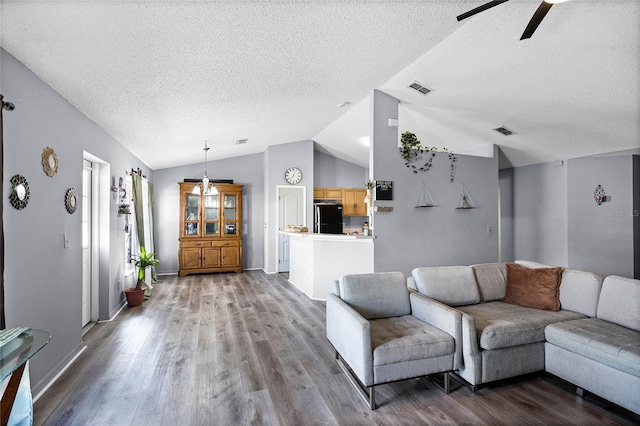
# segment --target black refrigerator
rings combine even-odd
[[[343,234],[343,208],[342,204],[314,204],[314,232],[316,233]]]

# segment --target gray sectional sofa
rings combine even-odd
[[[533,262],[517,261],[514,264],[496,263],[467,266],[423,267],[414,269],[408,281],[409,288],[443,304],[453,307],[461,312],[462,361],[456,373],[469,383],[474,391],[481,384],[529,373],[544,370],[640,415],[640,280],[611,276],[606,278],[590,272],[554,267]],[[550,275],[558,272],[557,305],[539,308],[537,299],[532,302],[515,297],[523,306],[513,302],[515,284],[507,288],[509,272],[513,278],[524,269],[527,277],[536,277],[538,273]],[[520,286],[527,292],[528,286]]]

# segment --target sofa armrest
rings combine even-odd
[[[475,319],[471,316],[462,312],[462,334],[463,346],[462,350],[463,354],[463,360],[461,370],[466,370],[463,375],[464,379],[474,386],[482,383],[482,357],[478,343],[475,321]]]
[[[462,350],[463,346],[462,341],[461,320],[462,314],[457,310],[442,303],[414,291],[410,292],[410,299],[412,311],[412,315],[425,322],[447,333],[453,337],[455,342],[454,364],[452,369],[456,370],[460,367],[462,359]]]
[[[326,334],[328,339],[337,351],[365,386],[373,386],[373,354],[371,340],[370,323],[349,305],[333,293],[328,293],[326,300]]]

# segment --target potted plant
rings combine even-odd
[[[364,186],[366,190],[366,195],[364,201],[367,204],[372,204],[372,199],[373,189],[375,186],[375,182],[371,180],[369,180],[364,183]]]
[[[137,283],[135,288],[127,288],[124,290],[128,305],[131,307],[138,306],[143,302],[147,288],[145,281],[147,268],[161,264],[160,260],[155,258],[155,253],[147,252],[144,246],[141,246],[139,255],[133,257],[133,264],[138,268]]]
[[[412,169],[412,172],[416,174],[419,172],[426,172],[430,170],[434,159],[439,149],[434,147],[423,146],[414,133],[410,132],[404,132],[401,136],[401,145],[399,149],[402,158],[403,158],[406,167]],[[442,148],[442,152],[447,153],[450,163],[450,182],[454,183],[457,158],[456,158],[455,154],[446,148]],[[427,158],[423,165],[417,167],[415,163],[422,159],[422,155],[423,153],[427,154]]]

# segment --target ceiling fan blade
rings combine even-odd
[[[493,7],[497,6],[509,0],[495,0],[484,4],[469,11],[458,16],[457,15],[457,20],[460,21],[481,12]]]
[[[552,3],[548,3],[543,1],[534,14],[523,33],[520,40],[527,39],[531,37],[539,25],[550,9],[553,5]]]

